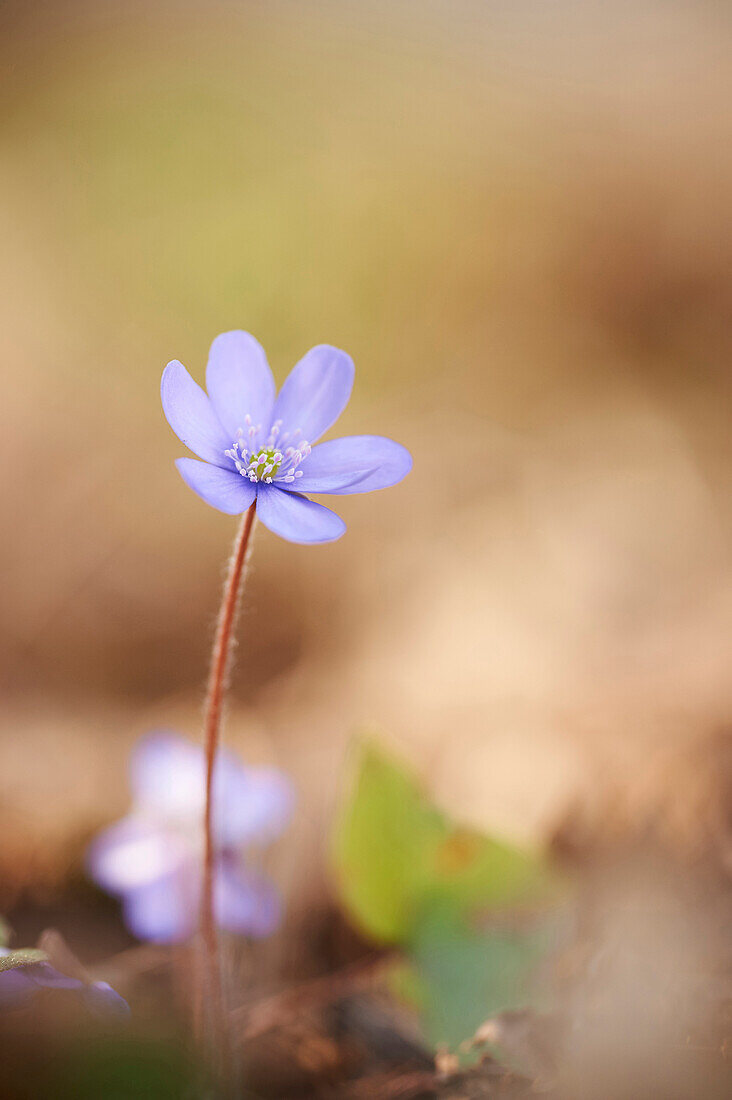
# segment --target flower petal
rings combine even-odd
[[[310,350],[295,366],[283,385],[274,406],[273,421],[282,420],[282,433],[290,433],[300,430],[300,440],[312,443],[324,433],[338,418],[348,402],[353,385],[354,367],[352,360],[345,352],[328,345],[319,345]]]
[[[131,783],[136,813],[144,820],[154,819],[173,830],[198,829],[204,812],[206,764],[203,748],[169,731],[159,731],[143,737],[133,751],[131,762]],[[279,835],[290,817],[294,800],[294,791],[288,778],[276,768],[246,766],[234,752],[223,748],[217,755],[214,779],[214,830],[218,845],[229,846],[255,841],[260,843]],[[166,871],[176,865],[171,861]],[[176,859],[182,855],[175,849]]]
[[[200,867],[193,862],[175,874],[162,877],[125,895],[124,903],[124,917],[126,925],[138,939],[159,943],[179,942],[190,937],[197,927],[200,890]]]
[[[216,839],[223,846],[234,846],[253,843],[263,844],[279,835],[289,822],[294,804],[294,789],[288,777],[276,768],[264,767],[246,767],[231,753],[222,750],[217,759],[217,772],[214,780],[216,797],[214,810]]]
[[[28,968],[28,976],[40,987],[56,989],[80,989],[84,987],[84,983],[80,980],[63,974],[48,963],[42,962]]]
[[[102,981],[97,981],[90,984],[84,991],[84,1000],[87,1008],[96,1015],[106,1018],[115,1018],[124,1019],[130,1015],[130,1007],[126,1000],[107,983]]]
[[[259,483],[257,499],[257,512],[263,524],[280,537],[292,542],[307,544],[323,543],[335,540],[342,536],[346,529],[345,523],[331,510],[296,493],[284,491],[272,485],[264,485]]]
[[[174,360],[167,365],[163,373],[161,383],[161,396],[164,413],[169,424],[178,437],[185,445],[202,459],[224,467],[228,464],[224,452],[231,447],[232,441],[216,415],[208,397],[179,361]]]
[[[38,990],[33,980],[25,972],[28,967],[18,967],[6,970],[0,973],[0,1008],[13,1007],[19,1007],[27,1003]]]
[[[373,491],[391,486],[403,479],[412,467],[412,456],[403,446],[386,437],[365,435],[339,438],[317,445],[300,466],[303,476],[290,485],[281,485],[285,489],[290,488],[299,492],[328,493],[340,495]]]
[[[182,839],[161,829],[154,828],[146,821],[130,816],[114,824],[102,832],[92,844],[87,854],[87,867],[92,878],[103,889],[114,894],[120,894],[146,886],[176,871],[185,860],[188,854]]]
[[[271,423],[275,394],[275,383],[263,349],[257,340],[248,333],[238,330],[221,334],[212,342],[206,373],[206,386],[212,405],[229,436],[229,447],[234,440],[238,429],[246,430],[246,417],[250,416],[254,426],[262,425],[263,439],[267,436]]]
[[[144,735],[136,744],[130,757],[130,783],[136,809],[144,816],[176,824],[202,819],[205,797],[205,762],[202,748],[171,731],[161,730]]]
[[[218,466],[188,458],[179,458],[175,464],[184,481],[207,503],[218,510],[230,515],[240,514],[246,511],[255,499],[256,489],[254,484],[232,469],[223,469]]]
[[[257,937],[267,936],[275,930],[281,919],[281,905],[279,895],[273,883],[265,876],[250,870],[230,860],[220,861],[216,871],[214,889],[214,901],[216,921],[219,926],[231,932]]]

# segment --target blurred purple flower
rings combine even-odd
[[[85,982],[78,978],[64,975],[47,961],[39,961],[6,969],[0,972],[0,1008],[17,1008],[29,1006],[35,996],[47,990],[70,991],[79,997],[86,1008],[97,1016],[123,1018],[129,1016],[129,1005],[106,981]],[[7,948],[0,948],[0,955],[6,957],[12,954]]]
[[[294,543],[321,543],[340,538],[346,526],[334,512],[303,495],[361,493],[393,486],[411,470],[410,452],[389,438],[368,435],[346,437],[312,445],[337,420],[350,398],[355,369],[349,355],[327,344],[314,347],[296,364],[278,394],[264,351],[254,337],[240,330],[218,335],[211,346],[206,375],[208,395],[197,385],[179,361],[170,362],[163,373],[161,389],[163,407],[168,422],[183,443],[203,461],[183,457],[175,463],[184,481],[210,505],[228,514],[243,514],[255,501],[260,519],[271,531]]]
[[[138,938],[159,943],[179,942],[192,936],[198,925],[203,859],[203,818],[205,799],[205,761],[202,749],[172,733],[163,732],[146,735],[134,749],[131,762],[132,811],[103,832],[91,846],[87,861],[92,878],[105,890],[122,898],[125,923]],[[245,766],[235,755],[225,750],[218,753],[214,777],[215,907],[217,922],[225,930],[257,937],[269,935],[280,921],[280,898],[272,882],[244,862],[242,848],[268,843],[283,831],[291,815],[295,795],[288,777],[274,768]]]

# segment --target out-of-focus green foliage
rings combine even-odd
[[[334,850],[336,871],[341,897],[352,918],[367,934],[384,943],[409,943],[425,909],[437,904],[443,909],[463,913],[475,907],[501,908],[540,901],[554,885],[543,859],[451,821],[427,799],[415,779],[371,742],[362,748],[354,789],[337,826]]]
[[[539,856],[451,822],[424,794],[415,779],[371,742],[361,749],[354,789],[344,809],[335,834],[334,862],[341,899],[354,922],[375,941],[403,947],[406,961],[395,968],[393,987],[421,1010],[427,1040],[455,1045],[472,1034],[486,1016],[532,1002],[531,976],[553,940],[555,920],[535,911],[557,896],[559,882]],[[500,914],[500,921],[486,919],[489,913]]]
[[[529,1005],[537,1007],[538,993],[534,980],[538,965],[554,943],[556,930],[555,921],[545,915],[513,927],[491,926],[475,929],[452,910],[430,907],[417,926],[409,949],[414,971],[419,977],[422,994],[416,1001],[421,1010],[424,1032],[430,1043],[455,1047],[474,1032],[485,1019],[497,1013]]]

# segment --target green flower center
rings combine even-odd
[[[283,455],[272,447],[264,447],[256,454],[251,456],[248,467],[249,475],[252,480],[261,481],[273,480],[279,472],[282,464]]]

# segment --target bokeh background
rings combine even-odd
[[[158,379],[167,360],[179,357],[200,381],[213,335],[240,326],[263,342],[278,382],[310,345],[330,341],[355,358],[356,390],[338,431],[391,434],[414,452],[414,473],[393,491],[338,500],[349,533],[329,547],[296,548],[259,529],[242,625],[226,738],[250,757],[289,768],[301,792],[297,823],[272,858],[295,922],[328,903],[328,825],[349,778],[349,745],[368,729],[413,765],[439,803],[461,820],[527,843],[542,843],[574,805],[609,805],[633,822],[667,782],[669,760],[702,744],[730,720],[730,268],[730,10],[721,3],[425,0],[40,3],[2,3],[0,162],[1,501],[0,906],[30,938],[52,915],[82,952],[88,899],[78,884],[85,839],[126,808],[126,754],[139,734],[163,724],[197,737],[207,657],[233,521],[206,508],[180,481],[172,462],[183,451],[161,416]],[[123,941],[111,909],[92,950],[100,954]],[[681,767],[668,800],[678,807],[687,796]],[[264,950],[275,969],[292,939]]]

